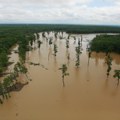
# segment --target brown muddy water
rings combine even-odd
[[[58,52],[56,57],[54,57],[53,52],[53,45],[50,47],[46,40],[41,35],[40,39],[44,42],[41,46],[40,51],[37,49],[33,50],[27,54],[27,62],[31,62],[40,63],[40,66],[34,66],[27,64],[29,70],[29,74],[32,79],[32,81],[19,92],[11,92],[11,98],[5,101],[3,105],[0,105],[0,120],[120,120],[120,84],[117,88],[117,80],[113,78],[114,69],[120,69],[120,56],[116,54],[111,55],[113,59],[112,66],[112,70],[108,79],[106,76],[107,66],[104,59],[106,54],[102,53],[93,53],[89,62],[89,67],[88,64],[88,55],[86,51],[86,47],[88,43],[88,41],[93,39],[97,35],[95,34],[82,35],[83,37],[82,47],[83,49],[82,53],[80,56],[80,67],[76,69],[75,65],[76,57],[75,48],[77,45],[77,40],[75,45],[72,36],[70,39],[70,47],[67,51],[64,43],[66,43],[64,39],[61,40],[57,39],[56,43],[58,47]],[[68,67],[68,71],[70,75],[65,77],[65,87],[63,88],[62,84],[61,71],[57,69],[59,69],[63,63],[66,63]],[[11,59],[14,61],[19,60],[17,54],[12,54]],[[67,54],[70,53],[70,61],[67,60]],[[81,37],[81,35],[71,35],[76,37],[77,39]],[[50,35],[53,36],[52,32]],[[35,46],[37,45],[32,45]]]

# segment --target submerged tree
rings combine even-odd
[[[78,68],[80,64],[80,54],[82,53],[79,45],[78,47],[76,47],[75,51],[76,49],[76,62],[75,66]]]
[[[56,53],[59,51],[57,49],[57,45],[55,43],[54,45],[54,56],[56,56]]]
[[[3,100],[4,98],[4,91],[3,88],[4,90],[3,85],[0,81],[0,95],[2,95]],[[0,102],[2,105],[3,101],[0,97]]]
[[[68,51],[67,57],[67,61],[69,62],[67,62],[69,66],[70,58],[70,53]]]
[[[36,36],[38,40],[39,38],[39,33],[36,33]]]
[[[92,52],[90,50],[88,53],[88,65],[89,67],[89,63],[91,56]]]
[[[110,55],[108,54],[105,59],[105,63],[106,63],[108,68],[107,69],[107,77],[108,77],[112,68],[111,65],[112,67],[112,59]]]
[[[81,44],[83,40],[82,34],[81,37]]]
[[[48,37],[50,33],[51,32],[47,31]]]
[[[25,74],[29,71],[27,69],[22,63],[18,62],[16,62],[18,63],[14,66],[17,67],[17,71],[21,73]]]
[[[59,39],[62,40],[64,38],[61,36],[59,36]]]
[[[30,40],[30,44],[32,48],[33,45],[33,40]]]
[[[82,45],[81,44],[80,39],[78,39],[78,46]]]
[[[115,70],[114,73],[113,77],[116,78],[117,78],[118,82],[117,85],[119,85],[120,75],[120,70]]]
[[[28,80],[32,80],[30,79],[29,79],[27,74],[28,72],[28,70],[23,63],[18,62],[15,66],[14,69],[16,69],[17,72],[22,74],[26,74],[25,75]]]
[[[80,56],[81,52],[80,41],[78,39],[78,47],[75,48],[76,52],[76,64],[75,64],[77,68],[79,67],[80,63]]]
[[[47,37],[45,36],[45,32],[43,32],[42,35],[43,38]]]
[[[76,38],[77,37],[73,36],[74,41],[74,45],[76,42]]]
[[[52,38],[50,38],[49,40],[49,44],[51,47],[52,42]]]
[[[69,34],[67,39],[70,39],[70,36],[72,35]]]
[[[62,38],[64,36],[64,32],[62,30],[61,35],[62,33]]]
[[[62,77],[63,87],[65,87],[64,78],[64,77],[69,75],[69,73],[67,73],[67,69],[68,69],[66,65],[67,64],[63,64],[61,68],[58,69],[62,71]]]
[[[90,49],[89,48],[87,49],[88,55],[88,65],[89,67],[89,63],[91,56],[92,53]]]
[[[66,47],[68,50],[69,46],[69,40],[67,38],[66,43]]]
[[[54,35],[57,40],[57,37],[58,33],[56,31]]]
[[[40,49],[42,43],[39,39],[38,44],[38,48]]]

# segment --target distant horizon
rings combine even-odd
[[[120,24],[116,25],[117,24],[79,24],[75,23],[77,24],[71,23],[34,23],[36,22],[32,23],[24,23],[20,22],[22,23],[0,23],[0,25],[20,25],[18,24],[23,25],[33,25],[31,24],[36,25],[80,25],[83,26],[81,25],[86,26],[88,25],[89,26],[114,26],[118,27],[116,26],[120,27]]]

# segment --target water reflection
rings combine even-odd
[[[101,53],[92,52],[91,57],[93,59],[95,59],[96,63],[97,66],[99,62],[99,60],[104,59],[105,59],[106,55],[106,53],[103,53],[99,52]],[[116,63],[115,64],[119,65],[120,63],[120,55],[115,53],[111,53],[110,56],[114,59],[112,60]]]

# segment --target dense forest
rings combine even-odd
[[[0,34],[3,31],[7,31],[5,32],[11,31],[13,32],[15,30],[17,32],[25,33],[30,32],[34,32],[34,33],[38,32],[49,31],[63,31],[69,33],[120,33],[120,26],[104,26],[100,25],[102,26],[98,25],[70,25],[62,24],[64,25],[60,24],[62,25],[58,24],[13,24],[15,25],[11,24],[1,24],[0,27]]]
[[[103,52],[107,53],[112,52],[120,53],[120,35],[99,35],[95,37],[90,43],[90,50],[93,51],[99,52]]]

